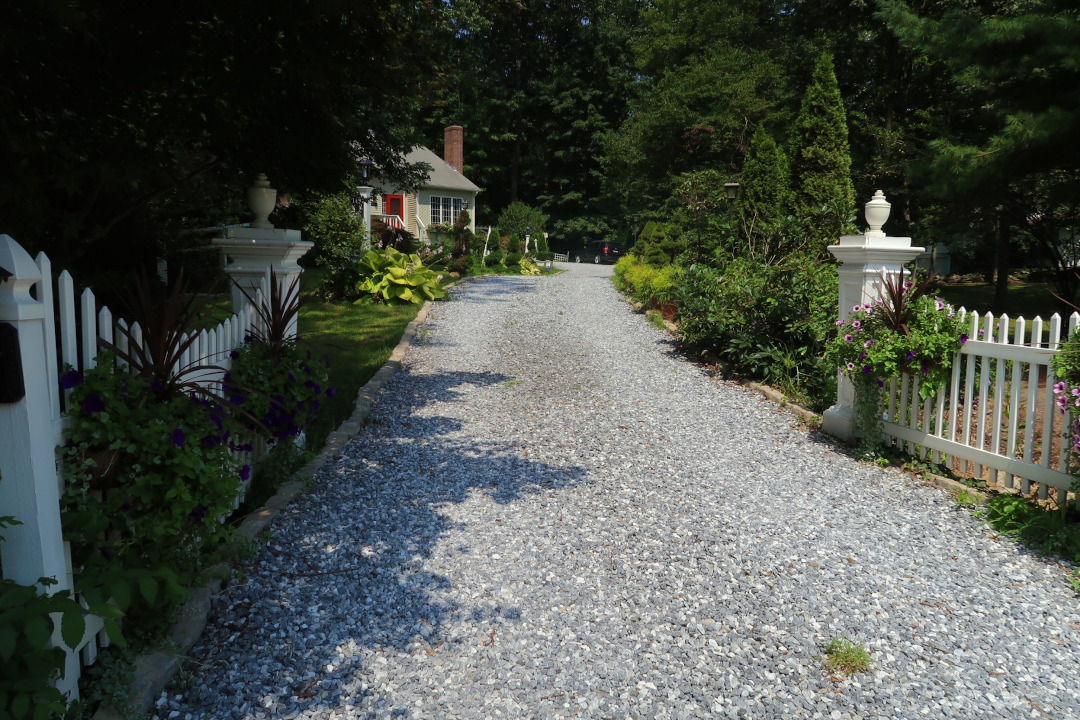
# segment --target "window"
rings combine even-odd
[[[431,224],[453,224],[463,209],[463,200],[460,198],[440,197],[432,196],[430,200],[430,218]]]

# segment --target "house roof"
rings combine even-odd
[[[477,193],[481,190],[478,186],[466,178],[444,160],[426,147],[417,146],[406,155],[406,161],[411,164],[424,163],[431,167],[428,180],[422,187],[446,189]]]

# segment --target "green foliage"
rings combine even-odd
[[[22,169],[0,178],[3,230],[25,242],[33,238],[56,262],[107,254],[101,244],[152,247],[146,231],[164,217],[177,222],[194,216],[187,228],[235,222],[234,207],[250,179],[237,169],[264,171],[283,192],[333,191],[356,172],[356,157],[370,155],[382,171],[407,176],[401,157],[417,139],[410,122],[439,58],[440,8],[425,4],[373,5],[314,0],[301,6],[277,0],[259,7],[194,5],[144,7],[139,13],[118,5],[39,4],[25,1],[11,7],[0,30],[0,66],[24,70],[9,74],[0,90],[0,145],[4,167]],[[262,87],[265,78],[273,78],[273,93]]]
[[[65,651],[51,644],[52,635],[59,628],[63,642],[72,648],[77,647],[85,633],[87,611],[73,599],[67,590],[49,593],[47,588],[57,582],[50,578],[40,578],[39,583],[44,589],[21,585],[9,579],[0,579],[0,718],[44,720],[63,717],[68,703],[52,683],[64,673]],[[95,606],[94,610],[103,614],[109,634],[122,642],[116,625],[117,611]],[[0,529],[21,523],[10,517],[0,517]]]
[[[523,257],[522,253],[517,251],[507,253],[504,264],[507,268],[519,265]]]
[[[366,299],[377,300],[387,302],[418,303],[443,297],[447,294],[440,286],[442,277],[429,268],[425,267],[418,254],[406,255],[391,248],[380,252],[368,251],[357,265],[359,275],[361,279],[357,284],[357,291]]]
[[[616,262],[614,275],[617,288],[631,297],[636,301],[646,305],[656,302],[663,303],[670,301],[675,287],[674,277],[676,270],[674,266],[668,265],[661,267],[650,265],[632,255],[625,255]]]
[[[541,275],[541,270],[537,265],[527,258],[522,258],[518,264],[521,275]]]
[[[649,221],[642,230],[635,245],[630,249],[630,253],[640,258],[644,263],[658,267],[673,263],[676,257],[686,249],[686,244],[682,241],[680,232],[678,228],[669,224]]]
[[[328,269],[320,293],[327,299],[347,299],[353,296],[356,280],[355,259],[361,252],[367,239],[362,217],[353,210],[350,198],[344,193],[321,197],[307,213],[303,230],[304,239],[314,242],[314,247],[305,261]]]
[[[838,321],[838,333],[829,346],[829,358],[857,384],[877,384],[880,388],[884,382],[905,372],[921,380],[919,392],[922,398],[930,397],[948,381],[954,357],[965,340],[964,325],[951,306],[938,298],[922,294],[919,283],[894,275],[884,284],[881,296],[875,304],[857,305],[845,321]]]
[[[991,526],[1003,534],[1016,537],[1028,545],[1043,553],[1062,556],[1073,562],[1080,562],[1080,524],[1069,521],[1065,508],[1054,510],[1046,510],[1033,501],[1018,495],[999,494],[990,498],[985,505],[984,516]]]
[[[762,125],[758,125],[750,144],[735,203],[735,207],[745,232],[751,232],[760,223],[769,223],[790,213],[792,200],[789,169],[787,157]]]
[[[963,323],[949,304],[936,297],[932,298],[925,294],[929,280],[905,279],[902,273],[888,278],[879,288],[880,296],[873,305],[855,305],[845,321],[837,321],[838,333],[829,345],[828,357],[854,384],[856,395],[856,433],[860,438],[861,451],[865,455],[875,454],[880,443],[881,421],[878,411],[883,386],[889,380],[905,372],[920,380],[919,393],[922,398],[930,398],[948,382],[954,357],[966,339]]]
[[[305,344],[294,341],[275,346],[253,339],[232,353],[232,364],[223,391],[242,399],[242,406],[260,425],[248,424],[248,432],[268,435],[269,441],[290,443],[315,417],[325,397],[333,397],[337,391],[327,386],[328,359],[315,360]]]
[[[490,251],[488,256],[484,258],[484,265],[488,267],[494,267],[501,264],[506,254],[504,250],[500,248],[495,248]]]
[[[183,599],[186,593],[219,558],[221,544],[232,531],[218,520],[230,511],[241,480],[246,479],[248,468],[238,470],[230,454],[232,424],[221,404],[180,395],[159,397],[152,380],[113,370],[114,358],[106,352],[84,376],[72,370],[64,376],[64,384],[71,387],[69,419],[62,455],[66,480],[61,507],[66,540],[70,540],[76,587],[91,602],[100,604],[111,597],[122,610],[166,607]]]
[[[811,84],[807,90],[790,137],[795,208],[805,218],[825,207],[835,208],[826,216],[817,218],[811,228],[812,236],[822,245],[832,244],[843,234],[855,209],[846,117],[830,54],[826,52],[820,55],[814,70]]]
[[[523,202],[517,201],[508,205],[499,216],[497,223],[502,233],[518,239],[519,244],[526,235],[530,235],[534,240],[538,235],[542,236],[548,218],[542,211]]]
[[[836,366],[825,361],[824,350],[833,333],[837,300],[837,279],[835,266],[816,262],[811,256],[791,255],[775,265],[764,266],[748,258],[734,258],[722,271],[704,264],[681,268],[676,275],[674,295],[679,313],[680,333],[689,350],[713,355],[735,374],[768,382],[816,408],[826,407],[835,400]]]
[[[845,637],[841,636],[830,641],[824,650],[826,657],[825,667],[829,673],[840,672],[846,674],[850,674],[867,671],[873,668],[873,664],[865,648]]]

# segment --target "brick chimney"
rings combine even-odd
[[[463,175],[463,127],[459,125],[453,125],[445,128],[444,133],[444,160],[461,174]]]

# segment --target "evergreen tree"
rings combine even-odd
[[[810,219],[809,228],[814,240],[821,244],[830,244],[842,234],[855,209],[854,190],[850,174],[851,168],[846,117],[830,54],[824,51],[818,59],[791,136],[794,207],[799,214]]]
[[[757,223],[769,221],[793,213],[788,161],[786,156],[763,126],[759,125],[750,143],[746,162],[740,181],[739,193],[735,205],[741,224],[748,230]]]

